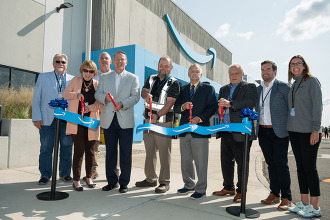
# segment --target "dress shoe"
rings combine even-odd
[[[157,180],[153,182],[148,182],[145,178],[145,180],[137,182],[134,184],[138,187],[153,187],[157,186]]]
[[[83,191],[83,187],[82,186],[78,187],[75,186],[73,182],[73,186],[72,184],[74,190],[77,191]]]
[[[95,188],[96,186],[96,184],[92,183],[94,184],[89,184],[87,180],[87,178],[85,181],[89,189],[90,188]]]
[[[278,210],[287,211],[290,206],[291,208],[291,200],[290,202],[287,198],[283,198],[279,206],[278,205]]]
[[[214,190],[213,195],[221,196],[228,195],[235,195],[235,190],[227,190],[223,188],[221,191],[215,191]]]
[[[237,203],[241,203],[241,193],[237,193],[234,197],[233,202]]]
[[[163,193],[167,192],[170,188],[170,186],[166,184],[160,184],[159,186],[155,188],[155,193]]]
[[[111,190],[119,187],[118,183],[116,184],[109,184],[103,187],[102,190],[103,191],[110,191]]]
[[[280,202],[280,198],[276,196],[272,193],[270,193],[268,197],[266,199],[262,200],[261,199],[261,203],[265,204],[270,205],[274,203],[275,203],[275,204]]]
[[[98,172],[96,171],[92,173],[91,178],[93,179],[97,179],[99,176]],[[84,182],[86,179],[86,175],[85,177],[83,177]]]
[[[126,193],[128,190],[127,185],[120,185],[119,192],[122,193]]]

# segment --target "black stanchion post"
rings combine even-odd
[[[244,147],[243,156],[242,172],[241,185],[241,196],[242,194],[241,203],[241,207],[237,206],[227,207],[226,210],[229,214],[240,217],[240,213],[244,213],[246,218],[257,218],[260,216],[259,212],[252,209],[246,209],[246,201],[247,181],[247,176],[248,178],[247,167],[249,166],[248,161],[248,154],[249,136],[246,132],[245,137]]]
[[[45,192],[37,194],[37,198],[40,200],[52,201],[56,200],[60,200],[65,199],[69,197],[69,194],[65,192],[60,192],[56,191],[56,183],[57,173],[58,155],[59,143],[60,131],[61,119],[56,118],[55,134],[54,143],[53,161],[52,174],[51,191],[49,192]]]

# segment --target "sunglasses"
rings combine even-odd
[[[91,70],[83,69],[83,72],[87,73],[88,72],[92,74],[94,73],[94,70]]]
[[[60,64],[58,63],[66,64],[68,62],[64,61],[57,61],[59,60],[55,61],[55,63]]]

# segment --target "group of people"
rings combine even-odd
[[[173,67],[171,57],[163,56],[158,60],[158,74],[149,76],[142,87],[141,96],[145,101],[144,108],[145,123],[150,123],[169,128],[173,126],[176,115],[180,115],[180,125],[191,123],[201,126],[209,126],[211,117],[216,113],[221,115],[221,107],[225,113],[221,123],[241,123],[240,112],[245,108],[255,109],[259,114],[259,118],[248,140],[248,159],[252,141],[258,139],[268,167],[271,193],[260,203],[267,204],[280,203],[277,209],[290,211],[305,217],[317,217],[321,216],[318,200],[320,193],[319,179],[316,167],[317,152],[321,139],[320,127],[322,112],[322,96],[320,83],[310,72],[307,64],[302,56],[298,55],[290,59],[288,73],[288,84],[276,79],[277,67],[273,61],[265,61],[261,63],[261,76],[263,80],[260,86],[243,81],[244,72],[241,64],[232,64],[228,71],[230,83],[220,88],[218,101],[213,86],[200,82],[203,72],[199,64],[192,64],[188,70],[189,83],[183,86],[170,74]],[[108,191],[119,187],[119,193],[127,193],[131,174],[134,119],[134,106],[140,100],[140,89],[138,76],[126,71],[127,57],[126,52],[118,51],[114,56],[114,70],[110,71],[111,57],[107,52],[102,53],[98,61],[100,68],[99,72],[94,61],[86,60],[80,67],[81,76],[73,77],[66,72],[69,58],[64,54],[56,54],[53,59],[54,71],[40,74],[37,81],[33,98],[32,121],[39,130],[41,143],[39,159],[39,168],[41,176],[38,184],[47,184],[52,174],[52,154],[55,129],[54,109],[47,104],[54,98],[63,98],[69,100],[68,111],[100,120],[100,126],[96,129],[89,128],[69,122],[62,121],[60,133],[60,153],[59,174],[62,181],[73,182],[74,191],[84,191],[80,182],[82,161],[85,153],[86,186],[94,189],[93,179],[97,177],[97,153],[101,128],[103,129],[106,148],[106,174],[107,184],[101,190]],[[200,199],[206,196],[209,146],[210,135],[202,135],[191,132],[179,134],[180,138],[181,170],[184,186],[176,191],[179,195],[191,193],[190,199]],[[151,131],[144,131],[143,136],[146,154],[144,170],[145,179],[135,183],[136,187],[155,187],[155,193],[166,193],[170,187],[170,173],[172,137]],[[221,138],[221,164],[223,179],[223,189],[212,193],[217,196],[234,195],[233,202],[242,202],[242,175],[249,172],[249,168],[243,169],[244,135],[238,132],[222,131],[216,134],[216,138]],[[291,207],[290,173],[287,160],[289,140],[296,160],[301,200],[295,207]],[[237,165],[238,180],[235,188],[234,179],[235,161]],[[156,174],[157,152],[159,152],[160,172]],[[75,144],[72,162],[72,144]],[[70,177],[72,164],[73,178]],[[119,169],[117,166],[119,149]],[[80,106],[85,105],[83,113]]]

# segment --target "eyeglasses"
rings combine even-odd
[[[290,67],[299,66],[301,66],[305,63],[301,62],[296,62],[298,63],[290,63]]]
[[[66,64],[68,62],[64,61],[60,61],[56,60],[55,63],[60,64],[58,63]]]
[[[83,72],[87,73],[88,72],[92,74],[94,73],[94,70],[91,70],[83,69]]]

